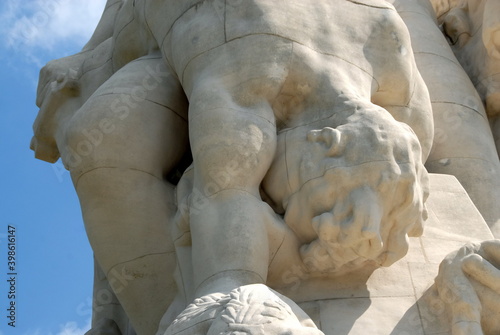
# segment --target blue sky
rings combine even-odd
[[[29,147],[32,132],[31,127],[38,111],[34,101],[39,69],[50,60],[78,52],[90,36],[104,8],[105,0],[1,0],[0,5],[0,86],[1,90],[0,109],[0,329],[0,335],[76,335],[84,334],[90,326],[93,267],[91,250],[87,241],[77,198],[68,174],[59,161],[54,165],[35,159]],[[9,225],[16,227],[16,328],[8,327],[9,289],[7,238]]]

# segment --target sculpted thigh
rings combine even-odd
[[[65,165],[75,177],[95,168],[112,167],[141,170],[159,177],[164,176],[179,160],[187,148],[187,103],[179,84],[167,69],[160,58],[142,58],[129,64],[116,73],[92,95],[84,105],[67,121],[63,138],[59,140],[61,153]]]

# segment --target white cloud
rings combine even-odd
[[[44,332],[44,335],[84,335],[91,327],[91,320],[89,319],[84,326],[80,328],[76,322],[68,322],[64,325],[60,325],[60,330],[55,333],[50,332],[48,333]],[[26,333],[24,334],[26,335],[42,335],[42,333],[40,329]],[[1,332],[0,335],[2,335]]]
[[[36,62],[36,55],[41,51],[51,51],[54,47],[60,48],[65,45],[83,46],[90,37],[102,13],[106,0],[33,0],[29,1],[15,0],[3,0],[2,9],[0,16],[0,33],[4,40],[4,45],[14,51],[20,52],[26,55],[29,62]]]
[[[62,325],[60,331],[55,335],[83,335],[89,330],[91,326],[91,322],[90,319],[89,319],[86,325],[81,328],[79,328],[76,322],[68,322],[64,325]]]

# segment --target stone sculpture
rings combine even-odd
[[[496,237],[500,237],[500,208],[495,205],[500,197],[500,163],[497,157],[494,143],[484,106],[472,83],[456,58],[438,27],[433,6],[426,0],[398,0],[393,2],[396,8],[408,27],[412,40],[412,45],[417,65],[428,87],[431,99],[435,126],[435,136],[433,146],[425,165],[429,172],[455,175],[462,184],[490,227]]]
[[[32,146],[38,158],[53,162],[60,156],[71,174],[81,204],[85,225],[98,264],[138,334],[174,334],[322,334],[297,304],[269,287],[290,295],[285,270],[298,266],[304,274],[333,282],[342,276],[355,277],[357,272],[391,265],[405,255],[409,248],[408,235],[420,236],[427,215],[428,177],[424,164],[431,153],[434,133],[431,100],[418,70],[406,25],[389,2],[380,0],[288,1],[284,4],[268,1],[209,1],[109,0],[96,32],[80,54],[49,63],[41,72],[37,104],[42,108],[35,123],[35,135]],[[477,288],[488,287],[496,275],[497,242],[488,242],[488,255],[477,251],[494,270],[476,272],[488,280]],[[101,317],[108,328],[127,333],[118,311],[108,307]],[[175,187],[174,172],[183,169],[183,158],[192,154],[192,163]],[[443,270],[439,278],[446,283],[457,273]],[[114,273],[122,274],[127,280],[118,289]],[[481,302],[469,310],[481,317]],[[495,324],[484,329],[496,331]]]
[[[500,126],[498,120],[500,112],[500,22],[498,14],[500,10],[500,4],[494,0],[481,0],[477,1],[467,0],[444,1],[432,0],[432,4],[438,17],[440,23],[453,51],[473,82],[484,103],[491,122],[497,146],[500,154]]]

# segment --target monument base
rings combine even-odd
[[[435,291],[432,286],[437,275],[440,263],[446,255],[458,249],[468,242],[477,242],[494,239],[487,225],[462,186],[454,176],[448,175],[430,174],[431,189],[429,198],[426,203],[429,215],[422,238],[411,238],[409,253],[405,257],[390,267],[377,269],[370,276],[365,285],[345,285],[341,278],[340,283],[310,280],[305,280],[295,285],[292,292],[282,292],[301,301],[299,305],[326,335],[355,335],[368,333],[382,335],[420,335],[451,334],[450,325],[444,306],[435,296]],[[306,298],[311,292],[313,297]]]

